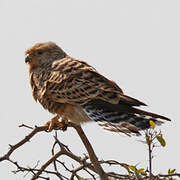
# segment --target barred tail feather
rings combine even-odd
[[[124,133],[128,135],[134,134],[139,135],[141,135],[139,131],[144,130],[150,128],[150,124],[149,121],[152,120],[158,125],[161,125],[164,121],[165,120],[170,120],[169,118],[156,114],[141,110],[133,107],[126,104],[111,104],[107,102],[100,100],[94,100],[83,106],[84,110],[89,117],[91,119],[95,121],[106,130],[115,132],[120,133]]]

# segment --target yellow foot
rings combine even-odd
[[[67,130],[67,125],[68,121],[64,118],[60,121],[59,120],[60,117],[58,115],[56,116],[49,121],[45,123],[47,124],[44,125],[48,126],[48,131],[50,132],[54,129],[62,129],[63,131]]]

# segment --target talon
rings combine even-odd
[[[68,125],[67,124],[63,124],[62,130],[65,131],[67,130]]]
[[[63,131],[67,130],[67,126],[68,120],[66,118],[62,118],[62,120],[60,121],[58,121],[60,117],[58,115],[56,116],[49,121],[45,123],[47,124],[45,124],[48,128],[48,132],[50,132],[54,129],[62,129]]]
[[[64,131],[66,131],[68,126],[68,121],[64,118],[59,122],[57,123],[59,124],[57,124],[59,128],[63,130]]]
[[[59,120],[58,122],[59,116],[58,115],[56,116],[49,121],[45,123],[47,124],[44,125],[48,126],[48,132],[50,132],[57,127]]]

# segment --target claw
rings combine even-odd
[[[45,123],[47,124],[44,125],[48,126],[48,132],[50,132],[54,129],[62,129],[63,131],[67,130],[67,126],[68,120],[65,118],[63,118],[60,122],[59,119],[60,118],[58,115],[56,116],[49,121]]]

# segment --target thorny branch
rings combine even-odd
[[[10,155],[17,149],[26,143],[29,142],[32,137],[39,132],[43,131],[47,131],[48,127],[46,126],[42,126],[38,127],[36,125],[34,129],[32,128],[33,130],[29,135],[25,136],[25,138],[21,140],[21,141],[14,145],[9,144],[10,148],[9,150],[4,156],[0,157],[0,162],[4,160],[9,160]],[[21,124],[23,125],[18,126],[21,127],[30,127],[25,125]]]
[[[84,171],[88,175],[89,179],[100,179],[104,180],[119,179],[117,180],[123,179],[127,179],[134,180],[138,178],[131,172],[128,174],[119,174],[115,172],[104,172],[102,166],[105,164],[111,166],[118,166],[122,168],[127,168],[128,165],[124,163],[120,163],[114,160],[109,160],[105,161],[103,160],[99,161],[90,143],[81,127],[76,125],[72,123],[69,123],[68,127],[72,127],[76,130],[88,153],[88,156],[86,155],[83,157],[78,156],[71,152],[71,150],[59,140],[56,133],[54,137],[55,142],[52,147],[52,157],[45,162],[40,168],[38,162],[33,168],[21,166],[18,162],[14,161],[10,158],[11,154],[26,143],[33,137],[38,133],[42,132],[46,132],[48,128],[47,126],[35,126],[34,128],[23,124],[19,126],[33,130],[20,141],[14,145],[10,145],[9,144],[10,148],[7,153],[0,157],[0,161],[7,161],[15,165],[16,169],[12,172],[15,174],[21,172],[33,174],[31,180],[40,179],[51,180],[47,175],[52,175],[56,176],[59,180],[69,180],[67,179],[73,180],[75,177],[79,179],[78,173]],[[62,155],[68,157],[72,160],[80,164],[75,168],[69,167],[63,162],[59,159]],[[177,176],[180,177],[180,174],[175,173],[170,175],[166,175],[160,174],[157,179],[172,179],[173,176]],[[63,167],[66,172],[69,172],[69,176],[62,174],[59,170],[59,166]],[[54,168],[53,170],[48,170],[49,164],[52,164]],[[148,176],[144,176],[140,178],[145,180],[149,178]],[[58,146],[59,150],[55,153],[55,147]]]

